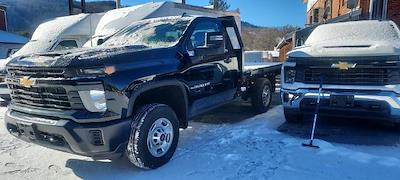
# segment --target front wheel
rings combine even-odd
[[[262,113],[267,112],[271,104],[272,100],[272,95],[273,89],[272,91],[272,86],[271,82],[268,79],[262,78],[256,80],[252,88],[251,89],[251,102],[253,107],[257,113]]]
[[[174,111],[169,106],[161,104],[152,104],[141,107],[136,114],[131,126],[131,131],[127,149],[127,157],[137,167],[145,169],[155,169],[167,163],[172,157],[176,149],[179,137],[179,124],[178,119]]]

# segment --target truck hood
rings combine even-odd
[[[149,51],[153,51],[156,49],[147,49],[141,46],[130,46],[126,47],[104,48],[99,47],[93,48],[84,48],[65,51],[60,51],[45,53],[28,55],[26,56],[14,57],[6,66],[31,67],[83,67],[96,66],[108,64],[113,63],[119,63],[114,60],[129,59],[142,59],[137,56],[143,56],[143,53]]]
[[[341,42],[327,43],[311,44],[299,47],[289,52],[288,55],[290,57],[344,57],[365,56],[383,56],[396,55],[400,55],[400,42],[396,43],[383,41],[382,42],[362,41],[339,41]]]

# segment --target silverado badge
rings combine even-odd
[[[340,62],[336,64],[332,64],[331,67],[332,68],[336,68],[342,70],[348,70],[356,67],[358,65],[356,64],[352,64],[345,62]]]
[[[35,80],[30,79],[28,76],[25,76],[19,79],[19,84],[24,87],[28,88],[35,84]]]

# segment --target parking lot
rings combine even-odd
[[[158,179],[162,176],[166,179],[209,179],[297,179],[301,177],[312,179],[396,179],[400,174],[399,132],[392,125],[360,120],[323,118],[318,125],[317,134],[319,149],[302,148],[301,143],[306,141],[309,133],[311,122],[305,122],[301,124],[289,124],[285,122],[277,93],[275,94],[273,106],[269,112],[257,116],[251,111],[251,107],[245,103],[237,102],[227,105],[194,120],[188,129],[181,131],[180,141],[177,151],[171,161],[165,166],[155,170],[147,171],[134,167],[125,159],[114,161],[94,161],[89,158],[56,151],[20,141],[8,134],[2,123],[0,133],[0,179],[36,179],[42,177],[65,179]],[[2,118],[7,108],[0,109]]]

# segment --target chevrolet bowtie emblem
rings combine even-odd
[[[345,62],[340,62],[336,64],[332,64],[331,66],[332,68],[336,68],[342,70],[348,70],[352,68],[354,68],[358,65],[356,64],[352,64]]]
[[[28,76],[25,76],[19,79],[19,84],[24,87],[28,88],[35,84],[35,80],[30,79]]]

